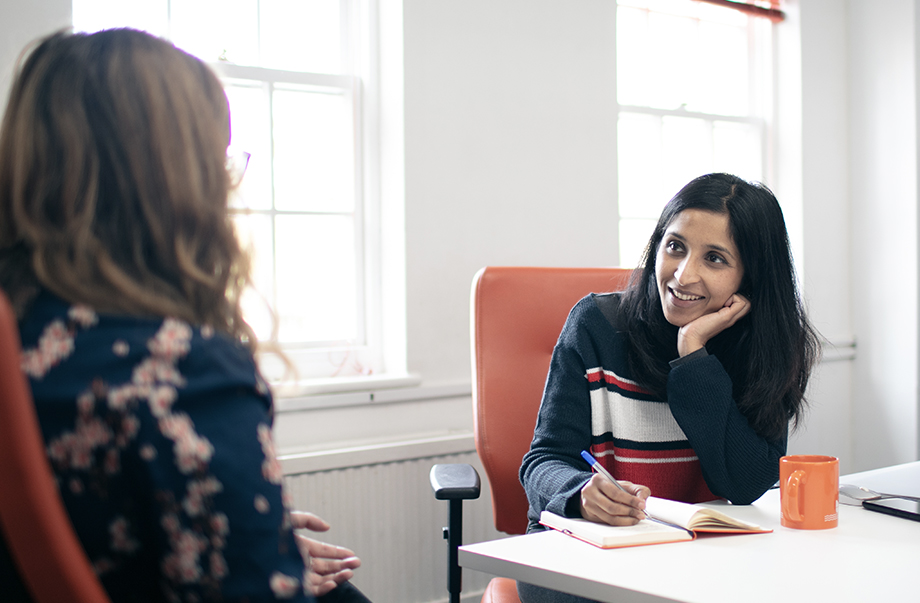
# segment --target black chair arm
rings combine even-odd
[[[443,528],[443,536],[448,542],[448,566],[447,585],[451,603],[459,603],[460,598],[462,571],[458,562],[458,548],[462,542],[462,500],[476,499],[480,496],[481,484],[479,475],[475,468],[468,464],[434,464],[430,471],[430,483],[436,499],[449,501],[448,516],[448,527]]]
[[[463,499],[461,500],[476,499],[480,496],[481,483],[479,475],[475,468],[468,464],[437,464],[432,466],[430,473],[430,482],[436,499],[440,500]]]

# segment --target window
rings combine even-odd
[[[694,177],[713,171],[729,172],[750,180],[763,181],[768,173],[769,119],[771,108],[771,24],[768,19],[752,17],[733,9],[687,0],[618,0],[617,19],[618,179],[620,266],[636,266],[665,202]]]
[[[379,216],[374,135],[373,92],[369,92],[375,48],[370,44],[375,7],[374,0],[111,0],[73,0],[74,29],[88,31],[128,25],[164,37],[213,66],[224,82],[231,110],[232,151],[245,151],[251,156],[246,174],[231,204],[241,239],[253,254],[255,288],[244,300],[244,313],[261,341],[278,345],[295,364],[300,380],[378,374],[385,368],[381,350],[378,249]],[[262,356],[262,368],[271,380],[284,376],[283,364],[269,353]]]

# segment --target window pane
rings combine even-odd
[[[621,104],[639,105],[665,109],[677,109],[689,103],[694,89],[693,79],[698,63],[695,41],[696,37],[696,21],[662,13],[620,8],[617,15],[618,99]]]
[[[355,232],[354,219],[350,216],[323,216],[283,215],[276,218],[275,226],[277,267],[277,310],[281,325],[280,338],[281,343],[308,342],[354,342],[359,335],[357,330]]]
[[[169,33],[168,0],[148,0],[127,2],[123,0],[74,0],[72,4],[74,30],[79,31],[92,32],[104,29],[130,26],[136,29],[141,29],[163,38]]]
[[[698,3],[678,1],[648,3],[659,10],[669,8],[668,13],[621,6],[617,13],[617,60],[618,100],[621,104],[653,107],[668,110],[685,109],[690,111],[744,116],[749,110],[750,81],[747,30],[747,18],[736,11],[717,7],[713,10],[700,10]]]
[[[763,181],[761,136],[759,129],[751,125],[720,121],[716,121],[713,125],[713,149],[714,153],[713,170],[731,173],[748,180]]]
[[[622,219],[657,219],[663,205],[685,184],[697,176],[714,171],[725,171],[752,180],[762,180],[762,158],[760,128],[751,124],[669,116],[660,117],[653,115],[621,112],[618,121],[618,159],[619,169],[618,186],[619,214]]]
[[[250,159],[245,175],[232,200],[232,207],[265,210],[271,209],[272,204],[270,124],[268,94],[264,87],[259,83],[225,82],[225,89],[229,102],[231,117],[231,149],[235,152],[244,151],[250,153]]]
[[[649,16],[650,55],[652,60],[652,72],[646,75],[646,85],[650,91],[649,106],[667,109],[677,109],[691,103],[695,92],[695,77],[700,65],[696,26],[695,21],[670,15],[652,12]]]
[[[360,121],[358,65],[369,69],[375,64],[365,32],[374,30],[363,11],[376,5],[343,0],[74,0],[75,25],[85,30],[126,26],[144,29],[215,65],[224,84],[231,112],[231,143],[227,153],[250,156],[245,176],[229,200],[238,236],[252,258],[253,287],[243,294],[243,313],[261,341],[277,341],[286,349],[304,377],[367,373],[381,366],[379,349],[368,347],[365,312],[377,317],[377,299],[365,300],[363,195]],[[347,78],[314,77],[309,74],[344,74]],[[341,366],[343,357],[350,359],[347,367]]]
[[[698,44],[700,51],[700,66],[694,70],[694,80],[697,92],[688,104],[688,110],[729,115],[746,115],[749,111],[750,83],[748,45],[746,30],[734,26],[701,22],[699,26]]]
[[[712,146],[710,124],[706,121],[701,119],[667,116],[662,118],[663,158],[660,177],[666,196],[665,202],[684,185],[695,177],[712,171]]]
[[[619,231],[620,255],[619,266],[630,268],[638,266],[642,255],[656,224],[658,220],[645,220],[628,219],[619,221]]]
[[[206,61],[225,60],[237,64],[316,73],[344,73],[347,67],[343,54],[344,45],[341,0],[73,0],[73,23],[77,31],[95,31],[106,28],[130,26],[170,39],[178,46]]]
[[[247,290],[244,294],[242,301],[243,312],[246,320],[253,329],[259,341],[270,341],[273,325],[273,317],[270,309],[274,303],[274,276],[272,256],[272,226],[271,217],[264,215],[238,215],[233,218],[242,247],[250,254],[254,290]]]
[[[341,73],[343,69],[340,12],[339,0],[261,0],[260,22],[262,31],[262,66],[271,68],[319,73]]]
[[[749,16],[740,11],[729,8],[701,2],[693,2],[696,8],[696,15],[702,19],[714,23],[720,23],[745,28],[750,21]]]
[[[620,219],[619,232],[620,266],[629,267],[637,265],[645,246],[664,205],[682,186],[695,177],[712,171],[712,146],[709,123],[700,119],[668,117],[621,112],[618,123],[619,187],[619,209]]]
[[[664,204],[690,180],[708,172],[725,171],[753,180],[762,180],[764,159],[763,146],[765,123],[759,111],[770,104],[761,98],[769,98],[769,25],[730,8],[683,0],[618,0],[617,23],[617,99],[620,106],[617,128],[620,265],[635,265]]]
[[[647,6],[651,11],[673,15],[690,17],[697,15],[697,3],[684,0],[648,0]]]
[[[647,12],[620,7],[617,12],[617,30],[616,34],[617,52],[617,95],[619,104],[642,106],[647,105],[649,97],[646,82],[654,77],[650,60],[650,50],[651,42],[648,37],[648,27]]]
[[[171,15],[171,38],[176,45],[206,61],[226,60],[233,63],[253,65],[257,64],[259,50],[257,0],[173,0],[170,5]]]
[[[325,94],[293,89],[283,90],[276,89],[273,97],[274,123],[275,204],[278,210],[340,212],[351,212],[354,207],[355,182],[351,107],[344,94]]]
[[[662,155],[662,136],[661,119],[656,116],[622,112],[618,120],[618,153],[619,173],[618,184],[619,214],[621,218],[657,218],[665,201],[661,187]]]

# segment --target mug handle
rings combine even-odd
[[[790,474],[786,481],[785,497],[784,495],[781,502],[783,515],[793,522],[802,522],[804,518],[801,512],[800,497],[800,491],[804,483],[805,472],[802,470],[796,470]]]

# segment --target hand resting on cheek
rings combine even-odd
[[[733,325],[751,310],[751,302],[741,294],[736,293],[729,297],[720,310],[702,316],[681,327],[678,332],[678,352],[681,357],[691,353],[705,346],[711,338]]]

